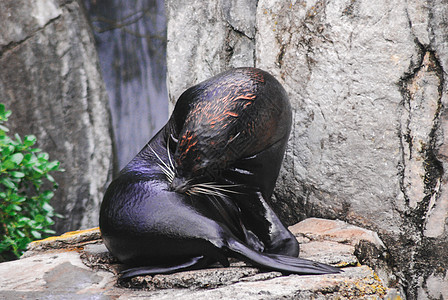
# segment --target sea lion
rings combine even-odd
[[[111,253],[130,268],[122,273],[122,278],[202,268],[216,262],[228,267],[228,257],[235,257],[263,269],[280,271],[284,273],[311,274],[339,273],[339,269],[323,264],[299,258],[299,246],[297,240],[281,222],[266,201],[271,197],[284,154],[291,127],[291,108],[286,92],[278,81],[268,73],[256,68],[238,68],[220,74],[190,88],[181,95],[168,122],[120,173],[107,189],[101,206],[100,217],[100,228],[104,242]]]

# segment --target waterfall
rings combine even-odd
[[[85,5],[93,26],[102,73],[108,92],[113,125],[115,144],[119,168],[124,167],[166,122],[168,118],[168,101],[166,83],[166,22],[164,0],[85,0]]]

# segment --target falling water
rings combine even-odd
[[[168,101],[166,85],[166,22],[164,4],[164,0],[85,0],[86,9],[90,16],[94,31],[100,63],[109,97],[119,169],[125,166],[161,127],[166,123],[168,116]]]

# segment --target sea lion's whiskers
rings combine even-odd
[[[176,144],[177,142],[178,144],[178,139],[175,138],[171,132],[170,136]]]
[[[162,171],[167,177],[170,182],[171,183],[174,178],[175,174],[174,175],[174,170],[169,167],[160,157],[150,145],[149,147],[150,149],[161,163],[162,164],[158,164]]]
[[[216,191],[209,189],[198,187],[193,187],[189,189],[190,194],[200,194],[217,196],[221,197],[225,197],[225,194],[222,193],[218,191]]]
[[[172,178],[172,173],[171,175],[170,170],[168,170],[162,165],[158,163],[157,164],[162,171],[167,177]]]
[[[209,183],[203,183],[195,184],[194,187],[200,187],[217,191],[225,192],[230,193],[238,194],[242,194],[243,193],[233,190],[229,189],[235,187],[239,187],[242,185],[232,184],[218,184],[211,182]]]
[[[174,173],[169,170],[166,170],[164,166],[158,163],[159,164],[157,164],[164,174],[166,175],[167,179],[171,182],[174,178]]]
[[[228,144],[234,140],[239,136],[241,132],[238,132],[237,134],[230,139],[227,143]]]
[[[175,169],[170,155],[169,144],[169,140],[170,140],[168,137],[167,142],[167,154],[171,168],[171,170],[174,170]]]
[[[208,183],[202,183],[194,184],[189,190],[190,194],[201,194],[217,196],[221,197],[225,197],[227,192],[228,193],[232,193],[241,194],[241,193],[230,189],[230,188],[235,187],[239,187],[240,185],[231,184],[225,185],[227,184],[218,184],[211,182]]]

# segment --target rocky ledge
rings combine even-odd
[[[289,227],[301,244],[301,257],[310,259],[340,267],[345,272],[334,275],[310,276],[289,275],[285,276],[277,272],[263,272],[240,261],[232,261],[231,266],[226,269],[217,265],[203,270],[181,272],[169,275],[143,276],[136,277],[129,281],[121,281],[117,279],[122,267],[116,259],[110,255],[102,242],[98,228],[73,232],[39,241],[33,242],[23,257],[19,260],[0,264],[0,298],[13,299],[66,299],[135,299],[144,297],[146,299],[261,299],[310,299],[401,299],[400,294],[394,286],[396,281],[386,263],[387,251],[376,233],[339,221],[311,218]],[[367,262],[371,267],[362,264]]]

